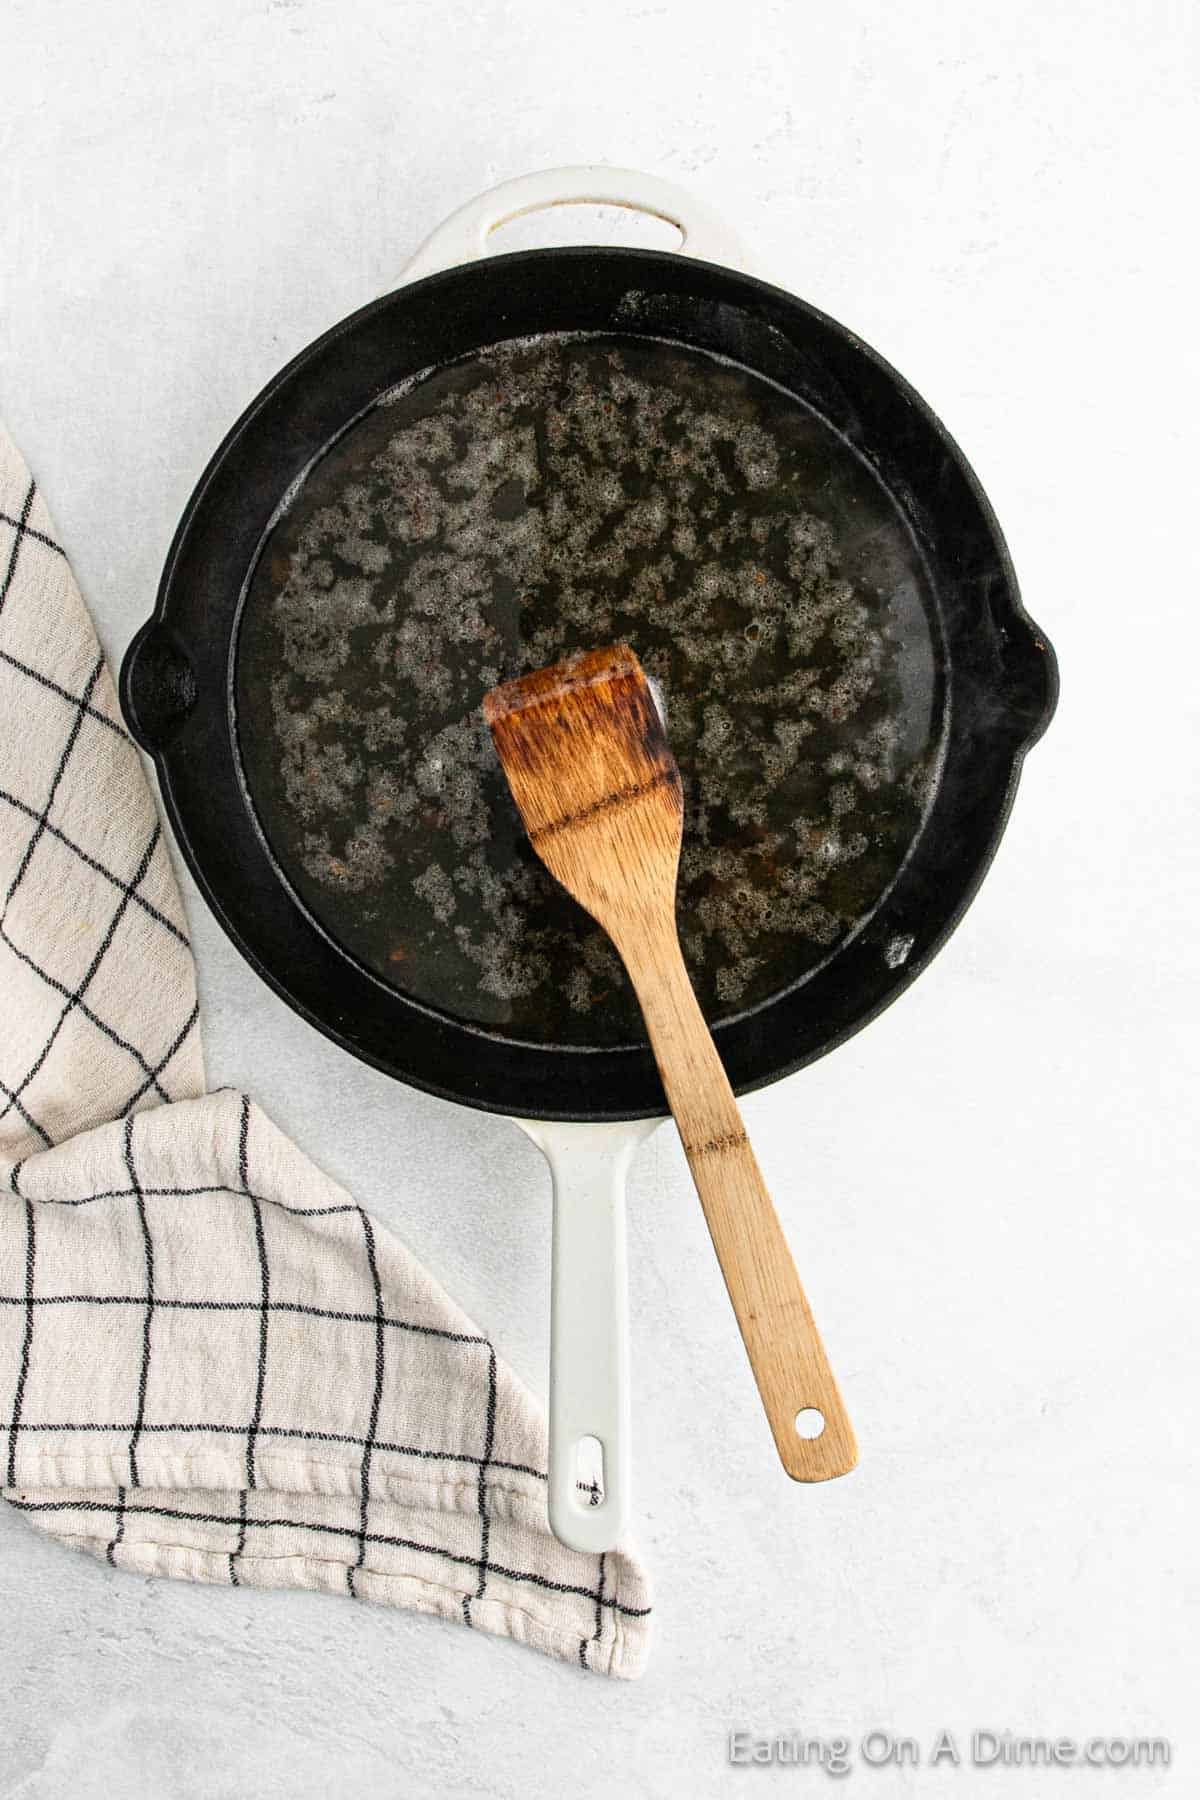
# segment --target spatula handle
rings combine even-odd
[[[730,1298],[783,1466],[794,1480],[819,1482],[848,1472],[858,1460],[855,1437],[783,1232],[755,1157],[735,1099],[687,975],[673,922],[624,956],[641,1005],[656,1060],[699,1195]],[[824,1420],[817,1436],[800,1435],[796,1416],[816,1412]]]

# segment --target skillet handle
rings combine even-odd
[[[630,1508],[630,1417],[624,1183],[635,1153],[661,1119],[605,1124],[579,1124],[516,1120],[548,1158],[553,1180],[553,1207],[548,1505],[551,1526],[558,1539],[572,1549],[596,1554],[615,1548],[626,1530]],[[590,1497],[584,1489],[594,1482],[596,1490]]]
[[[404,284],[486,256],[488,235],[513,218],[553,206],[584,204],[619,206],[653,215],[675,226],[682,234],[681,253],[746,272],[752,259],[739,237],[709,207],[683,188],[655,175],[601,165],[582,165],[539,171],[501,183],[461,207],[428,236],[401,273]]]
[[[198,694],[197,678],[186,656],[157,617],[153,617],[140,628],[127,649],[120,672],[119,689],[122,713],[139,745],[150,754],[157,754],[176,733],[195,705]]]
[[[1022,751],[1028,750],[1043,734],[1053,716],[1058,701],[1059,683],[1057,657],[1045,634],[1027,615],[1022,615],[1015,629],[1011,627],[1004,633],[1006,690],[1010,712],[1020,736]]]

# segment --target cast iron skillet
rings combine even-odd
[[[121,671],[121,702],[136,737],[154,757],[168,813],[193,875],[227,931],[264,979],[303,1016],[346,1049],[398,1078],[460,1103],[513,1115],[549,1158],[554,1180],[548,1512],[556,1535],[576,1549],[600,1553],[620,1542],[630,1512],[629,1421],[623,1187],[630,1160],[665,1108],[649,1048],[635,1041],[608,1048],[521,1040],[423,1004],[366,966],[303,901],[256,810],[247,744],[256,720],[237,715],[250,670],[269,679],[271,663],[239,655],[239,633],[259,565],[270,575],[272,530],[312,471],[339,466],[323,456],[408,377],[477,359],[491,346],[561,332],[670,343],[684,359],[722,359],[811,416],[886,498],[919,577],[938,748],[916,825],[908,807],[898,869],[811,969],[715,1025],[716,1042],[735,1089],[743,1093],[783,1076],[835,1047],[891,1002],[926,965],[961,917],[990,862],[1011,806],[1024,753],[1047,726],[1058,694],[1054,653],[1024,611],[997,521],[962,454],[918,395],[853,334],[798,299],[726,265],[744,260],[739,243],[693,196],[628,170],[576,169],[520,178],[467,205],[432,236],[406,272],[408,284],[338,325],[283,369],[249,408],[214,455],[175,533],[153,616],[134,638]],[[566,201],[604,201],[655,213],[679,226],[686,255],[604,249],[560,249],[482,259],[488,230],[516,213]],[[589,615],[537,660],[591,644]]]
[[[354,314],[301,353],[253,402],[216,452],[185,511],[169,553],[153,616],[132,641],[120,675],[123,709],[139,742],[153,755],[174,832],[200,887],[231,937],[266,981],[309,1021],[353,1054],[403,1080],[463,1104],[533,1119],[626,1120],[663,1112],[663,1094],[648,1047],[572,1048],[515,1040],[438,1012],[376,978],[315,920],[286,879],[254,813],[239,748],[235,703],[239,611],[270,525],[285,495],[346,426],[401,381],[506,340],[562,331],[656,337],[718,355],[768,380],[814,409],[872,470],[910,530],[927,573],[931,630],[941,662],[943,733],[940,775],[923,823],[889,892],[811,976],[715,1030],[734,1089],[744,1093],[793,1071],[836,1046],[888,1005],[924,968],[963,914],[992,857],[1012,802],[1024,753],[1047,726],[1057,695],[1054,652],[1023,610],[1010,560],[991,508],[960,450],[912,387],[852,333],[791,294],[731,269],[666,252],[574,247],[491,257],[418,279]]]

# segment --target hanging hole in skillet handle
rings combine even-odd
[[[682,249],[683,235],[679,226],[657,214],[603,203],[592,204],[565,202],[556,206],[522,213],[504,220],[489,233],[486,246],[487,255],[504,255],[526,251],[573,247],[604,247],[677,253]]]
[[[748,270],[752,259],[742,240],[719,216],[687,190],[661,177],[602,165],[582,165],[536,172],[501,183],[458,209],[426,239],[403,271],[402,282],[409,282],[480,259],[489,252],[491,235],[511,220],[546,209],[563,206],[621,207],[653,216],[675,227],[680,237],[678,253],[739,270]]]
[[[604,1456],[603,1445],[594,1435],[584,1434],[575,1445],[575,1474],[576,1490],[582,1504],[589,1507],[602,1504],[605,1498]]]

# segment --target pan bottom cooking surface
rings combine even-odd
[[[820,415],[765,379],[704,351],[639,336],[551,334],[507,343],[418,377],[386,395],[324,449],[273,521],[243,597],[235,668],[237,736],[247,787],[275,861],[305,907],[342,949],[394,989],[476,1028],[532,1043],[582,1047],[644,1043],[635,1001],[609,940],[552,881],[526,842],[478,710],[486,688],[573,651],[624,639],[660,684],[687,802],[678,914],[685,957],[709,1023],[730,1019],[803,980],[873,913],[900,870],[937,781],[944,697],[932,594],[909,527],[871,471]]]

